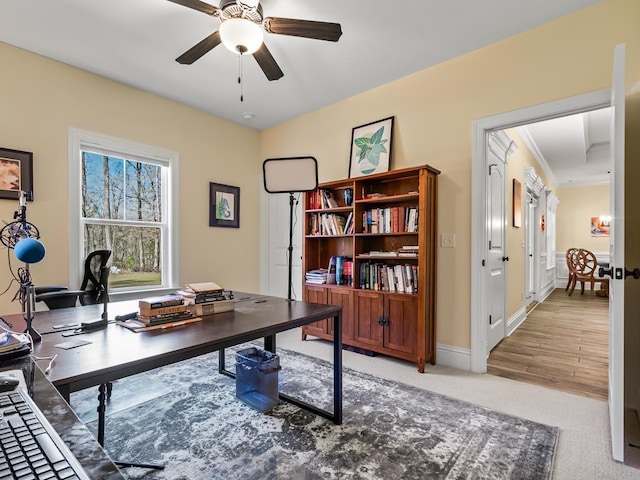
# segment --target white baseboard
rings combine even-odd
[[[510,336],[526,319],[526,308],[523,306],[517,311],[507,320],[506,329],[506,337]]]
[[[436,345],[437,364],[440,365],[448,366],[467,371],[471,371],[471,350],[468,349],[441,344]]]

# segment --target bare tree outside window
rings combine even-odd
[[[84,255],[98,249],[108,249],[112,251],[110,268],[109,288],[117,288],[162,285],[162,224],[163,218],[162,199],[162,167],[154,164],[85,151],[82,151],[82,218],[84,225]]]

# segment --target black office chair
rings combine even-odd
[[[79,290],[70,290],[65,286],[49,286],[35,287],[35,302],[44,302],[49,309],[56,309],[76,306],[78,299],[82,305],[101,303],[109,300],[108,293],[108,279],[110,271],[106,265],[111,255],[111,250],[97,250],[90,253],[85,260],[84,273],[84,277]]]

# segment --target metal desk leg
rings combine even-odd
[[[274,335],[270,335],[272,336],[268,336],[264,337],[264,346],[265,350],[270,352],[272,353],[276,353],[276,336]]]
[[[225,365],[225,349],[221,349],[218,351],[219,355],[219,367],[218,369],[219,373],[224,374],[227,372]]]
[[[342,311],[340,311],[333,317],[334,357],[334,403],[333,422],[337,425],[342,424],[342,399],[342,318]]]
[[[105,429],[106,407],[106,384],[100,384],[98,389],[99,393],[97,399],[98,397],[98,405],[97,409],[98,417],[98,441],[101,446],[104,447],[104,433]]]
[[[99,404],[97,408],[98,416],[98,442],[104,449],[104,440],[106,417],[106,399],[109,388],[108,384],[99,384],[99,392],[98,396]],[[120,461],[113,461],[117,466],[124,467],[135,467],[162,470],[166,466],[162,465],[144,464]]]

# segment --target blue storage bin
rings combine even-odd
[[[280,368],[279,355],[253,347],[236,352],[236,395],[238,399],[261,412],[269,411],[279,402],[278,381],[278,373]]]

